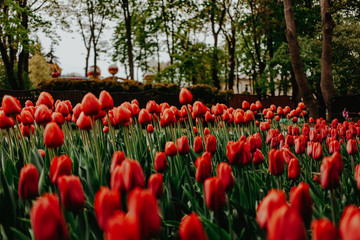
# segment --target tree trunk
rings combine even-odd
[[[295,75],[293,71],[293,69],[291,69],[291,74],[290,79],[292,87],[292,98],[293,102],[297,105],[301,100],[301,97],[300,97],[298,85],[296,81]]]
[[[83,76],[87,77],[88,70],[89,66],[89,61],[91,49],[91,43],[92,39],[90,36],[89,41],[89,42],[86,48],[87,50],[86,60],[85,65],[85,75]],[[85,42],[85,39],[84,40]]]
[[[132,28],[132,24],[131,22],[132,16],[130,15],[128,1],[123,1],[125,2],[124,5],[125,8],[123,9],[124,13],[126,28],[127,47],[127,51],[129,68],[130,76],[131,80],[134,80],[134,67],[133,58],[132,47],[133,49],[132,42],[132,35],[131,37],[132,31],[131,33]]]
[[[228,81],[228,85],[230,90],[234,90],[233,89],[235,74],[235,56],[236,38],[236,30],[234,25],[231,30],[231,35],[228,42],[228,46],[229,62],[229,66]]]
[[[298,85],[301,96],[305,104],[309,110],[312,117],[317,118],[319,115],[319,111],[317,102],[313,95],[308,82],[306,78],[302,61],[300,57],[300,52],[297,40],[295,22],[293,13],[291,0],[283,0],[284,7],[284,11],[286,26],[285,34],[288,42],[293,71]]]
[[[336,94],[332,79],[332,71],[331,67],[332,61],[332,42],[333,30],[335,26],[335,23],[331,16],[328,0],[320,0],[321,13],[322,21],[322,35],[323,39],[322,44],[321,69],[321,80],[320,85],[324,101],[328,110],[330,117],[331,115],[331,100]]]

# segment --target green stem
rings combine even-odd
[[[96,154],[98,162],[98,167],[99,179],[101,185],[102,179],[101,160],[100,153],[98,143],[96,136],[95,124],[94,121],[93,117],[91,117],[91,122],[93,134],[95,149]]]
[[[331,198],[332,210],[331,208],[332,212],[332,220],[334,224],[335,225],[336,225],[335,220],[335,202],[334,204],[335,198],[335,191],[336,190],[332,189],[330,190]]]

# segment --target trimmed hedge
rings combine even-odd
[[[118,92],[131,93],[142,92],[146,91],[146,97],[150,100],[161,93],[166,94],[172,94],[177,95],[180,91],[180,87],[173,83],[145,83],[129,80],[120,82],[109,79],[101,80],[78,80],[62,78],[42,82],[38,86],[38,88],[52,91],[58,91],[77,90],[91,92],[97,95],[103,90],[105,90],[111,93]],[[210,105],[218,103],[223,103],[228,104],[233,94],[233,91],[218,90],[218,89],[205,84],[199,84],[187,87],[192,93],[194,97],[194,101],[199,100]]]

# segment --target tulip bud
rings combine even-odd
[[[61,201],[65,209],[75,213],[79,212],[80,210],[84,208],[85,204],[85,197],[84,193],[79,177],[73,175],[71,176],[64,176],[66,175],[59,177],[58,182],[59,192],[60,190]]]
[[[184,88],[182,88],[179,95],[179,101],[181,105],[191,104],[193,97],[191,93],[188,89]]]
[[[177,155],[177,151],[178,151],[176,146],[174,142],[170,141],[168,141],[167,143],[166,141],[165,148],[165,154],[168,156],[172,157]]]
[[[240,164],[245,165],[251,163],[251,157],[250,148],[247,142],[239,140],[238,142],[229,141],[227,145],[227,150],[226,154],[228,158],[230,164]]]
[[[20,113],[21,111],[21,106],[19,100],[18,100],[14,97],[9,95],[5,95],[2,100],[2,109],[7,117],[14,117]]]
[[[260,228],[264,229],[268,229],[268,223],[274,211],[280,208],[281,206],[286,205],[286,197],[284,191],[280,190],[279,190],[274,189],[270,190],[265,198],[263,198],[257,208],[256,220],[260,227]]]
[[[121,201],[120,194],[119,192],[115,190],[111,190],[106,187],[102,186],[95,196],[94,207],[95,212],[98,223],[101,229],[105,230],[106,224],[107,224],[107,220],[113,215],[116,210],[121,210]]]
[[[217,146],[217,142],[216,137],[210,134],[205,137],[206,147],[206,151],[212,154],[212,155],[215,154]]]
[[[294,180],[299,179],[300,175],[300,166],[299,162],[296,158],[292,158],[289,162],[288,171],[288,178]]]
[[[123,151],[119,152],[121,151],[115,151],[112,157],[110,171],[111,175],[117,165],[121,165],[121,164],[125,159],[125,155]]]
[[[147,127],[147,132],[149,133],[153,133],[154,132],[154,128],[152,124],[148,124]]]
[[[49,175],[50,179],[53,184],[56,183],[59,178],[64,175],[70,175],[72,171],[72,162],[69,156],[65,154],[63,155],[54,157],[52,161],[50,166]]]
[[[153,194],[157,199],[160,199],[162,197],[163,193],[163,175],[160,173],[155,173],[151,175],[148,181],[148,188]]]
[[[53,122],[51,122],[47,124],[44,131],[44,143],[46,147],[51,148],[57,148],[62,146],[64,141],[64,134],[60,127],[55,123]]]
[[[19,196],[24,199],[30,199],[35,197],[38,196],[39,192],[38,185],[39,179],[39,175],[38,171],[34,165],[30,163],[28,163],[21,169],[20,173],[18,189]]]
[[[279,176],[283,174],[284,173],[285,165],[285,161],[282,153],[280,150],[272,149],[271,149],[269,153],[269,173],[275,176]]]
[[[34,115],[36,123],[40,125],[45,125],[49,122],[51,121],[52,112],[51,111],[46,105],[41,104],[40,106],[37,106],[36,110]]]
[[[357,153],[357,144],[355,139],[351,139],[349,140],[348,140],[347,144],[346,149],[349,155],[353,155]]]
[[[210,177],[211,173],[212,164],[211,163],[211,156],[210,158],[204,157],[198,157],[195,163],[196,169],[196,179],[198,182],[203,183],[206,179]]]
[[[120,210],[115,210],[113,214],[108,218],[107,223],[105,227],[105,234],[104,239],[109,240],[127,239],[136,240],[140,240],[140,232],[139,225],[136,218],[134,216],[127,214],[124,213]]]
[[[257,149],[256,150],[253,154],[253,164],[255,165],[262,164],[260,163],[264,162],[264,157],[261,151],[262,150]]]
[[[304,222],[306,222],[310,221],[312,216],[313,210],[313,203],[309,190],[309,185],[303,182],[302,182],[296,187],[292,187],[290,193],[290,198],[291,208],[292,208],[298,212],[299,216],[301,216]]]
[[[320,219],[318,220],[313,220],[311,224],[312,234],[312,239],[315,240],[335,240],[339,239],[337,230],[332,222],[327,219]]]
[[[99,108],[103,111],[108,111],[114,107],[114,102],[112,96],[106,90],[102,90],[104,91],[101,91],[99,97],[99,101],[101,105],[101,108]]]
[[[204,181],[204,196],[206,205],[209,209],[213,211],[217,211],[221,209],[225,206],[226,196],[225,192],[225,188],[222,183],[219,177],[210,177]]]
[[[196,213],[191,213],[183,218],[181,221],[179,228],[179,232],[180,238],[182,240],[194,240],[192,239],[201,240],[207,240],[207,236],[202,225],[200,220]]]
[[[154,160],[154,168],[156,172],[160,172],[161,173],[166,171],[167,165],[167,161],[166,156],[164,152],[156,152]]]
[[[227,163],[223,162],[222,162],[218,165],[217,170],[217,174],[221,181],[226,191],[231,191],[233,188],[235,183],[234,178],[234,177],[232,174],[232,170],[230,166]]]
[[[322,188],[327,189],[333,189],[337,187],[340,183],[340,176],[342,172],[342,165],[343,167],[342,159],[340,155],[336,155],[340,153],[335,152],[332,156],[328,157],[326,157],[322,160],[321,169],[320,167],[321,180],[321,184]]]
[[[141,166],[138,161],[135,160],[125,159],[121,164],[120,166],[116,166],[112,174],[111,175],[111,179],[110,186],[111,184],[111,189],[116,189],[120,191],[121,192],[129,192],[136,187],[138,187],[143,188],[145,184],[145,179],[143,171]]]
[[[202,138],[201,136],[197,136],[194,138],[194,142],[193,147],[195,153],[201,153],[203,151],[203,147]]]
[[[301,136],[299,137],[294,141],[295,147],[295,152],[298,154],[303,154],[305,151],[306,143],[305,139]]]
[[[154,195],[150,191],[141,189],[136,187],[129,195],[127,202],[128,211],[128,215],[133,216],[139,224],[139,229],[141,229],[141,239],[149,239],[156,236],[160,233],[161,227],[161,223],[160,218],[158,214],[158,207],[156,199]]]
[[[360,220],[360,211],[358,207],[354,205],[350,205],[345,208],[341,217],[339,227],[340,235],[342,240],[349,240],[358,239],[360,235],[360,230],[359,226]]]
[[[267,240],[284,239],[301,240],[306,239],[306,231],[303,223],[301,218],[296,211],[286,205],[283,205],[278,209],[274,211],[268,223],[268,231]]]
[[[183,137],[178,138],[176,144],[177,142],[177,145],[178,151],[180,155],[184,155],[188,154],[190,150],[189,146],[189,142],[187,137],[185,136],[181,136]]]
[[[88,116],[93,116],[98,115],[99,112],[101,108],[101,104],[94,94],[93,94],[89,92],[83,98],[81,103],[82,105],[84,114]]]
[[[139,123],[143,125],[151,123],[152,119],[152,115],[145,109],[141,109],[139,115],[138,114],[138,119]]]

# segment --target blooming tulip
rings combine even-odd
[[[61,210],[58,197],[54,194],[45,194],[36,200],[33,204],[30,213],[30,219],[31,225],[35,239],[38,240],[56,239],[61,240],[67,239],[68,233],[65,220]]]
[[[79,177],[74,175],[70,176],[64,176],[66,175],[59,177],[58,181],[57,181],[60,193],[62,203],[65,208],[66,209],[75,213],[84,208],[85,204],[85,197],[84,193]]]
[[[190,150],[189,146],[189,142],[187,137],[185,136],[181,136],[183,137],[178,138],[176,142],[177,144],[177,148],[180,155],[184,155],[188,154]]]
[[[98,115],[99,112],[101,108],[101,104],[94,94],[93,94],[89,92],[83,98],[81,103],[82,105],[84,114],[88,116],[93,116]]]
[[[165,172],[165,171],[167,167],[167,161],[166,156],[164,152],[156,152],[154,160],[154,168],[156,172]]]
[[[100,189],[96,194],[95,196],[94,207],[95,212],[98,223],[101,229],[105,230],[106,225],[107,221],[116,210],[121,210],[121,201],[120,194],[119,192],[115,190],[111,190],[104,186],[100,188]]]
[[[163,175],[160,173],[154,173],[149,177],[148,184],[148,188],[154,195],[157,199],[160,199],[162,197],[163,193]]]
[[[168,156],[172,157],[177,155],[177,151],[178,151],[176,146],[174,142],[170,141],[168,141],[167,143],[166,141],[165,148],[165,154]]]
[[[179,95],[179,101],[181,105],[191,104],[193,97],[191,93],[188,89],[184,88],[182,88]]]
[[[296,187],[292,187],[290,193],[290,198],[291,208],[295,209],[302,218],[304,222],[310,221],[313,211],[313,203],[309,190],[309,185],[303,182],[302,182]]]
[[[341,217],[339,226],[340,234],[342,240],[350,240],[359,239],[360,234],[360,230],[359,226],[360,222],[360,211],[358,207],[353,205],[350,205],[345,208]]]
[[[180,238],[182,240],[194,240],[192,239],[201,240],[207,240],[207,236],[199,218],[196,213],[192,213],[182,218],[179,228],[179,232]]]
[[[300,166],[299,162],[296,158],[292,158],[289,162],[288,171],[288,178],[294,180],[299,179],[300,175]]]
[[[338,238],[338,234],[337,230],[332,222],[327,219],[318,219],[320,220],[316,220],[312,221],[311,225],[312,233],[312,239],[315,240],[337,240]]]
[[[230,166],[226,163],[225,162],[222,162],[218,165],[217,170],[217,174],[221,181],[226,191],[230,191],[233,189],[235,182],[234,177],[232,174],[232,170]]]
[[[24,199],[30,199],[37,196],[39,193],[38,185],[39,179],[39,175],[38,171],[34,165],[30,163],[28,163],[21,169],[20,173],[18,189],[19,196]]]
[[[346,149],[349,155],[353,155],[357,153],[357,144],[355,139],[351,139],[349,140],[348,141],[346,147]]]
[[[53,184],[56,183],[59,178],[60,177],[64,175],[70,175],[72,171],[72,162],[69,156],[65,154],[65,155],[53,157],[50,167],[49,174],[50,180]]]
[[[60,127],[55,123],[53,122],[51,122],[47,124],[44,131],[44,143],[46,147],[51,148],[57,148],[63,145],[64,139],[64,134]]]
[[[269,173],[275,176],[279,176],[283,174],[284,173],[285,165],[285,161],[282,153],[280,150],[272,149],[271,149],[269,153]]]
[[[104,91],[101,91],[99,97],[99,101],[101,105],[101,108],[99,108],[103,111],[107,111],[113,108],[114,106],[114,102],[112,96],[106,90],[102,90]]]
[[[225,206],[226,195],[225,192],[225,188],[222,183],[219,177],[210,177],[204,181],[204,196],[206,205],[209,209],[213,211],[217,211],[221,209]]]

